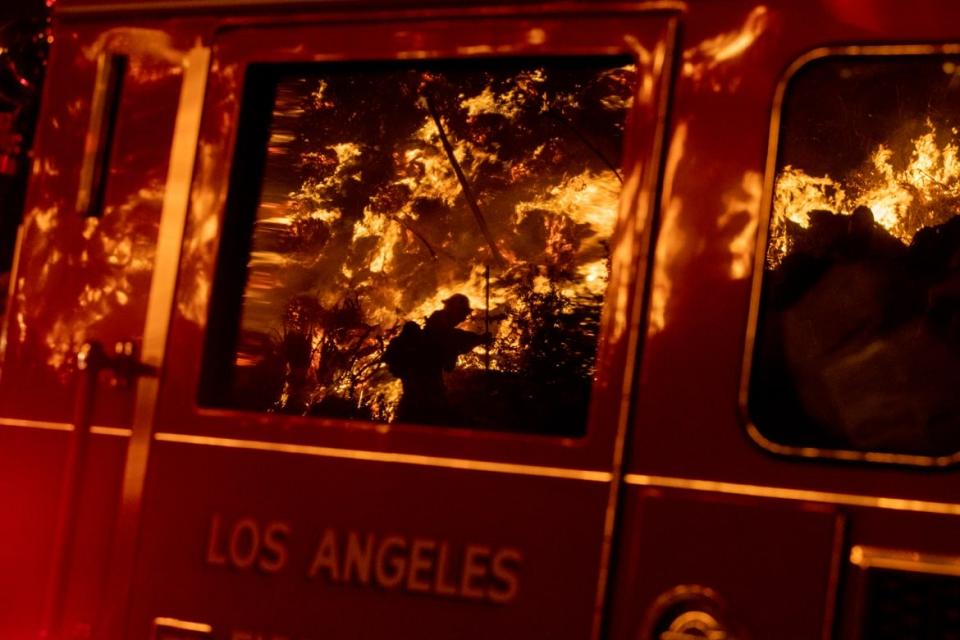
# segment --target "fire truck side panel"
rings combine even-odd
[[[644,267],[673,44],[672,6],[591,8],[439,9],[432,11],[332,11],[167,19],[106,17],[81,3],[66,3],[54,35],[67,42],[48,71],[47,130],[38,147],[38,171],[28,208],[2,388],[16,419],[54,421],[58,432],[28,431],[31,437],[69,437],[74,371],[73,351],[85,340],[145,340],[145,350],[166,346],[156,406],[143,405],[145,382],[111,386],[103,375],[87,468],[79,510],[62,627],[71,633],[99,633],[129,620],[129,637],[145,637],[158,617],[215,623],[216,633],[308,633],[317,628],[360,629],[365,633],[507,635],[517,628],[547,629],[554,638],[596,634],[612,524],[611,483],[616,476],[626,404],[621,403]],[[204,336],[219,241],[235,231],[224,220],[245,73],[250,62],[286,64],[330,60],[559,56],[632,56],[642,80],[630,118],[624,154],[627,194],[613,241],[614,272],[604,314],[598,373],[586,438],[565,438],[350,422],[197,407]],[[121,57],[125,63],[107,161],[103,211],[99,220],[73,215],[98,67],[105,56]],[[323,540],[329,528],[338,554],[368,534],[385,554],[383,567],[406,561],[409,571],[398,584],[383,576],[366,585],[332,584]],[[181,209],[169,203],[183,183],[183,161],[194,162],[189,200]],[[149,306],[151,280],[176,291],[171,307]],[[450,575],[415,568],[442,551],[449,554]],[[185,236],[157,238],[168,212],[185,223]],[[172,318],[169,338],[148,328],[169,313]],[[256,534],[265,548],[263,557],[243,558]],[[52,479],[44,478],[50,501],[46,526],[55,521]],[[197,125],[198,143],[184,147],[190,121]],[[384,607],[384,617],[342,615]],[[281,607],[272,594],[290,589],[290,603]],[[38,543],[30,565],[45,573]],[[314,587],[328,604],[316,609]],[[543,542],[545,528],[557,533]]]
[[[608,490],[606,483],[531,477],[400,464],[320,459],[304,453],[269,452],[162,442],[154,448],[154,469],[147,491],[150,506],[146,514],[128,637],[144,637],[156,616],[168,616],[211,625],[217,638],[245,632],[295,637],[484,637],[532,634],[542,637],[589,637],[593,621],[593,608]],[[253,539],[259,535],[260,551],[251,564]]]
[[[111,348],[115,341],[138,341],[142,333],[156,235],[180,81],[176,40],[160,31],[123,22],[112,24],[57,24],[52,31],[56,46],[48,64],[40,129],[34,149],[33,171],[20,240],[20,259],[6,317],[6,349],[0,393],[3,410],[0,419],[5,456],[2,511],[15,526],[3,526],[3,548],[9,557],[2,575],[5,605],[0,620],[0,636],[27,637],[38,629],[42,602],[51,575],[50,554],[64,482],[63,466],[75,408],[76,368],[75,351],[84,340],[97,339]],[[133,395],[129,385],[113,385],[104,377],[94,404],[93,430],[81,480],[70,576],[76,598],[67,602],[66,617],[90,622],[97,611],[118,503]],[[75,207],[99,59],[104,55],[125,56],[128,65],[119,99],[109,165],[99,217],[83,217]]]
[[[780,135],[779,92],[792,64],[818,48],[858,45],[933,45],[956,41],[956,7],[942,2],[916,12],[898,3],[695,3],[684,25],[683,61],[675,90],[640,376],[636,390],[637,404],[627,465],[611,629],[614,638],[633,638],[675,588],[694,585],[712,597],[691,598],[688,610],[711,611],[709,600],[722,601],[749,637],[832,637],[831,598],[839,593],[838,637],[857,637],[864,595],[857,587],[858,568],[851,559],[870,545],[904,554],[956,556],[957,472],[838,461],[770,453],[747,435],[742,378],[752,309],[760,290],[754,272],[766,251],[766,219],[771,215],[775,150],[769,140]],[[830,520],[846,521],[843,552],[831,551]],[[811,627],[777,623],[803,611]],[[680,539],[689,539],[688,547],[673,547]],[[831,141],[825,140],[823,153],[830,154]]]

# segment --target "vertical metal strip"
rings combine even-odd
[[[110,153],[123,80],[127,64],[126,56],[108,53],[104,53],[99,56],[88,130],[85,138],[84,157],[81,169],[76,205],[77,211],[84,216],[98,216],[102,213],[103,199]]]
[[[821,640],[831,640],[834,636],[834,628],[836,624],[836,617],[841,575],[841,566],[844,560],[843,553],[845,546],[846,524],[846,515],[839,511],[835,516],[833,545],[831,555],[829,580],[826,592],[826,601]]]
[[[184,231],[188,214],[191,188],[210,60],[210,48],[198,46],[186,54],[183,62],[184,74],[177,114],[162,209],[143,340],[142,363],[161,372],[174,302]],[[153,430],[161,376],[138,378],[131,439],[128,450],[103,608],[97,624],[96,639],[122,640],[125,636],[125,626],[136,556],[140,518],[151,436]]]
[[[9,326],[13,320],[12,316],[14,305],[14,296],[17,291],[17,282],[19,271],[19,266],[25,234],[25,225],[22,220],[17,229],[9,281],[6,293],[6,306],[3,315],[0,315],[0,348],[0,381],[6,368],[2,366],[6,358],[9,330]]]
[[[39,638],[57,640],[63,637],[63,610],[68,594],[69,582],[75,548],[74,546],[88,456],[91,423],[96,395],[97,381],[104,360],[102,349],[99,345],[89,343],[84,346],[82,357],[78,356],[77,369],[78,383],[75,398],[73,429],[69,434],[67,453],[62,466],[63,472],[53,543],[50,550],[51,568],[45,597]]]
[[[591,640],[599,640],[604,628],[604,614],[606,610],[620,491],[636,376],[639,366],[640,350],[643,337],[643,314],[646,308],[646,284],[649,266],[653,253],[653,231],[659,198],[658,190],[660,186],[670,97],[679,28],[679,19],[671,16],[666,23],[662,65],[659,71],[659,86],[655,126],[649,155],[635,158],[636,162],[649,161],[637,197],[637,208],[634,214],[647,220],[641,241],[642,263],[638,266],[636,277],[635,298],[631,312],[626,358],[612,465],[613,478],[610,487],[605,520]],[[647,209],[646,215],[642,215],[642,209]]]

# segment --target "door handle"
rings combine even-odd
[[[158,372],[156,367],[143,363],[139,358],[139,349],[134,341],[122,341],[115,343],[112,355],[107,353],[95,342],[86,343],[81,349],[77,356],[78,368],[83,368],[82,362],[89,360],[92,366],[100,371],[107,370],[113,373],[119,384],[130,385],[140,376],[155,376]]]

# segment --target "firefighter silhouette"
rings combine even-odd
[[[401,331],[389,344],[383,357],[391,373],[402,381],[403,393],[398,406],[397,419],[402,422],[430,424],[449,424],[458,421],[447,397],[443,374],[454,370],[460,356],[489,341],[489,334],[480,334],[457,328],[470,314],[471,310],[468,298],[462,294],[454,294],[443,301],[443,308],[432,313],[427,319],[423,328],[413,321],[406,322]]]

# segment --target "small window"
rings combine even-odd
[[[802,67],[789,81],[784,96],[769,235],[762,271],[762,285],[748,396],[748,412],[754,427],[768,441],[796,452],[838,456],[837,452],[893,454],[878,459],[909,461],[905,456],[950,456],[960,451],[960,150],[960,57],[949,55],[871,55],[822,57]]]
[[[254,65],[248,70],[236,157],[206,348],[201,403],[211,406],[362,421],[444,425],[544,434],[581,435],[585,432],[603,300],[609,276],[610,239],[617,214],[621,177],[618,169],[626,115],[632,100],[636,69],[619,58],[555,58],[414,63],[334,63],[303,65]]]

